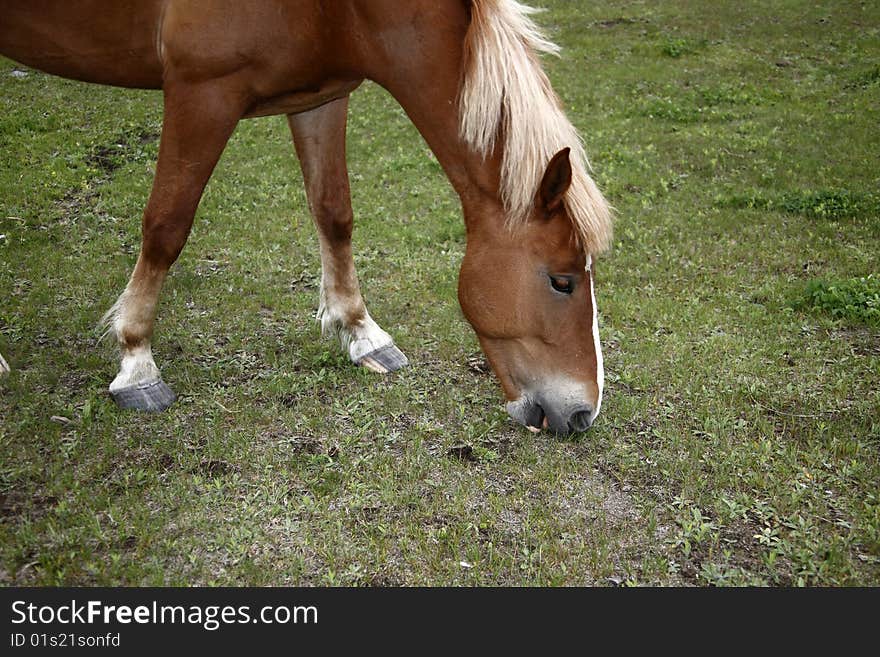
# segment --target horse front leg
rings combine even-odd
[[[362,298],[353,260],[351,243],[353,216],[345,154],[345,138],[348,102],[347,96],[304,113],[289,115],[288,120],[302,169],[308,201],[318,230],[322,265],[322,273],[318,316],[324,333],[336,333],[352,361],[379,373],[393,372],[408,364],[407,358],[395,345],[392,339],[371,317]]]
[[[142,247],[134,270],[124,291],[105,317],[108,332],[115,335],[121,354],[120,371],[110,385],[110,393],[120,407],[148,411],[162,411],[172,404],[176,397],[172,390],[163,382],[152,355],[151,342],[159,294],[169,269],[182,250],[191,229],[193,218],[205,186],[244,108],[244,100],[226,85],[215,83],[167,85],[165,90],[163,127],[156,172],[151,193],[142,219]]]

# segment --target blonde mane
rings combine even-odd
[[[485,157],[493,152],[498,136],[502,138],[501,198],[508,215],[509,224],[513,227],[526,221],[532,209],[536,193],[546,167],[553,155],[564,147],[571,147],[572,183],[565,200],[565,205],[581,244],[588,253],[597,253],[607,250],[611,240],[611,214],[605,199],[588,173],[589,165],[581,139],[561,108],[561,104],[539,62],[537,52],[559,54],[559,47],[546,39],[530,16],[538,10],[511,0],[471,0],[471,20],[464,46],[464,74],[459,99],[460,129],[463,140]]]

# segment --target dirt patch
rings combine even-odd
[[[606,479],[596,471],[585,476],[574,475],[557,483],[558,489],[550,501],[556,514],[575,520],[584,527],[589,527],[598,522],[610,528],[621,527],[633,522],[640,522],[641,516],[630,497]]]
[[[40,516],[57,504],[59,500],[56,496],[52,495],[45,496],[39,495],[30,496],[13,490],[5,493],[0,493],[0,518],[15,518],[25,514],[32,516]]]
[[[86,164],[99,170],[109,177],[126,162],[137,159],[145,151],[144,147],[154,143],[159,139],[160,133],[154,129],[140,128],[131,132],[123,133],[116,139],[107,144],[96,146],[91,153],[85,159]]]
[[[83,160],[86,165],[97,172],[88,182],[86,186],[69,189],[56,203],[61,213],[61,224],[74,224],[82,214],[93,213],[103,224],[112,222],[112,218],[98,209],[100,198],[99,188],[110,180],[113,174],[127,162],[153,160],[157,154],[154,144],[160,136],[158,130],[151,128],[138,128],[129,132],[125,132],[109,143],[96,146]]]
[[[621,17],[596,21],[592,23],[592,26],[598,27],[604,29],[608,29],[623,25],[629,25],[641,23],[647,23],[648,21],[644,19],[637,19]]]
[[[296,408],[299,402],[300,395],[292,393],[281,393],[277,398],[279,403],[283,406],[287,408]]]
[[[829,339],[835,342],[844,341],[850,345],[853,355],[867,357],[880,357],[880,331],[870,329],[866,327],[854,327],[831,331],[829,334]]]
[[[468,356],[466,363],[469,370],[479,375],[487,376],[491,374],[491,368],[488,362],[482,353],[475,353]]]
[[[460,444],[458,445],[454,445],[449,448],[446,453],[449,457],[463,461],[474,462],[478,461],[478,458],[472,446],[468,444]]]
[[[308,291],[317,289],[319,285],[319,277],[313,272],[304,270],[294,278],[291,281],[289,286],[292,291]]]
[[[323,440],[316,436],[304,433],[297,433],[284,426],[274,426],[268,428],[259,435],[260,443],[266,445],[271,449],[276,449],[288,456],[292,454],[326,454],[332,458],[338,455],[339,447],[335,442]]]
[[[236,470],[235,466],[225,461],[216,459],[202,461],[196,468],[191,471],[194,473],[201,473],[213,477],[218,477],[228,475]]]

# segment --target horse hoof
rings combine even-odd
[[[169,386],[160,379],[130,386],[111,392],[111,396],[120,408],[152,412],[166,411],[176,399],[176,395]]]
[[[367,354],[357,363],[372,371],[382,374],[393,372],[400,369],[408,364],[408,358],[392,343]]]

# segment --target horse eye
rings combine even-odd
[[[572,294],[574,287],[573,281],[570,278],[555,276],[549,276],[551,284],[551,286],[555,291],[566,294]]]

